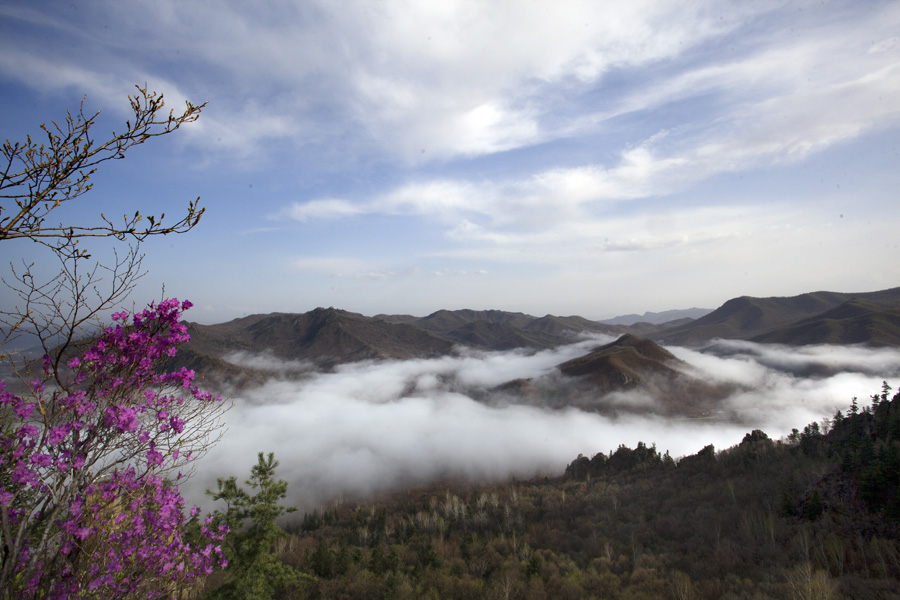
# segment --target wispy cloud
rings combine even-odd
[[[301,204],[295,202],[286,212],[289,217],[302,222],[310,219],[323,218],[337,218],[363,214],[367,211],[363,208],[347,201],[338,199],[320,199]]]
[[[604,168],[610,186],[646,171],[659,172],[697,163],[695,170],[710,172],[780,156],[800,156],[855,135],[897,113],[895,24],[898,10],[889,4],[877,4],[863,16],[836,2],[830,11],[847,17],[835,23],[812,8],[791,29],[763,29],[783,9],[776,3],[694,3],[689,7],[647,1],[618,5],[573,0],[562,5],[454,2],[440,8],[395,2],[373,7],[367,3],[282,3],[268,17],[240,6],[181,5],[168,1],[147,3],[140,22],[130,18],[131,11],[111,2],[101,2],[74,16],[80,19],[102,18],[115,24],[94,42],[94,59],[64,59],[30,43],[19,49],[10,42],[4,43],[0,71],[37,87],[67,87],[98,95],[105,103],[145,80],[169,94],[174,102],[215,100],[193,135],[211,152],[231,151],[248,160],[276,139],[302,146],[350,142],[359,151],[374,151],[417,162],[493,154],[578,134],[575,128],[697,97],[708,109],[685,124],[694,129],[704,123],[714,129],[706,143],[657,155],[624,154],[621,164]],[[38,10],[5,8],[7,18],[54,28],[69,37],[91,35]],[[731,51],[710,52],[709,47],[727,48],[731,35],[754,26],[765,32]],[[160,74],[174,60],[183,62],[192,78],[175,80]],[[161,62],[140,59],[148,44],[163,48]],[[594,100],[599,95],[604,108],[598,111]],[[636,193],[611,191],[612,197]]]

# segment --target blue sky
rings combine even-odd
[[[141,147],[97,174],[95,188],[63,217],[89,222],[101,213],[176,213],[198,195],[208,212],[194,232],[145,243],[147,274],[133,298],[140,303],[165,293],[196,302],[188,318],[209,323],[265,311],[304,312],[318,306],[334,306],[370,315],[385,312],[424,315],[441,308],[495,308],[536,314],[578,314],[591,318],[697,306],[714,308],[735,295],[780,296],[819,290],[868,291],[900,285],[900,191],[900,2],[563,2],[174,1],[0,2],[0,122],[2,137],[17,140],[81,102],[103,112],[97,134],[122,126],[136,82],[164,93],[170,107],[209,101],[198,123]],[[2,260],[46,260],[27,244],[4,245]]]

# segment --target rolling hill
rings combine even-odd
[[[191,341],[185,346],[187,350],[197,356],[219,359],[233,352],[269,352],[280,358],[308,360],[320,367],[328,368],[340,363],[371,359],[409,359],[443,355],[452,351],[453,343],[406,324],[396,324],[333,308],[318,308],[307,313],[299,314],[274,313],[267,315],[255,315],[217,325],[190,324]]]
[[[585,355],[562,363],[553,374],[535,379],[517,379],[497,387],[494,391],[505,395],[513,402],[521,402],[551,408],[576,407],[583,410],[605,414],[615,414],[623,412],[643,414],[660,414],[672,417],[697,418],[706,416],[716,409],[716,403],[733,390],[727,386],[709,384],[689,374],[689,366],[653,341],[630,334],[625,334],[615,341],[600,347]],[[663,405],[658,403],[652,398],[665,398]]]
[[[170,366],[175,368],[185,366],[201,373],[216,371],[229,382],[259,379],[253,370],[229,362],[226,358],[235,353],[269,354],[279,359],[308,361],[313,367],[328,369],[338,364],[363,360],[426,358],[449,354],[459,345],[485,350],[543,349],[573,342],[581,332],[621,332],[620,328],[596,323],[580,317],[556,317],[549,315],[539,318],[523,314],[500,311],[439,311],[421,319],[404,315],[371,317],[333,308],[318,308],[303,314],[274,313],[250,316],[215,325],[188,324],[191,338]]]
[[[752,341],[763,343],[776,343],[792,345],[823,344],[865,344],[871,346],[896,346],[900,337],[900,307],[883,307],[861,299],[853,299],[814,317],[802,320],[792,325],[764,334],[753,337]]]
[[[308,361],[311,367],[329,369],[338,364],[366,360],[424,358],[447,355],[460,345],[487,351],[503,351],[517,348],[539,350],[571,343],[585,334],[629,335],[594,353],[561,366],[560,373],[589,380],[594,394],[652,377],[671,380],[671,358],[662,356],[663,348],[648,346],[649,338],[663,345],[699,346],[717,338],[792,345],[819,344],[865,344],[873,346],[900,346],[900,287],[876,292],[861,293],[815,292],[792,297],[757,298],[745,296],[729,300],[717,309],[695,319],[683,315],[702,308],[654,314],[680,317],[664,323],[638,322],[628,326],[592,321],[579,316],[532,316],[524,313],[493,310],[440,310],[422,318],[409,315],[380,315],[372,317],[333,308],[319,308],[303,314],[275,313],[249,316],[214,325],[188,324],[192,339],[182,350],[171,366],[187,366],[201,373],[220,372],[230,381],[259,379],[261,374],[226,360],[236,352],[271,354],[280,359]],[[692,390],[701,396],[718,395],[710,390]]]
[[[807,340],[828,340],[828,343],[849,344],[871,341],[880,345],[900,345],[900,336],[892,326],[880,333],[866,333],[859,328],[875,327],[879,324],[890,325],[896,317],[892,316],[900,306],[900,287],[874,292],[858,293],[816,292],[790,297],[757,298],[745,296],[730,300],[714,311],[689,323],[649,335],[661,343],[679,345],[698,345],[715,338],[764,341],[778,339],[780,343],[797,345],[817,342]],[[856,312],[848,310],[837,312],[826,318],[826,313],[852,301],[866,302],[870,313],[864,320]],[[819,319],[830,320],[830,325],[819,324],[821,333],[811,334],[811,323]],[[824,334],[826,328],[830,333]],[[803,327],[797,328],[803,322]]]
[[[678,374],[668,363],[679,362],[675,356],[651,340],[627,333],[614,342],[603,346],[584,356],[565,362],[558,366],[559,371],[568,376],[586,378],[601,392],[606,392],[632,388],[643,382],[651,375],[674,377]]]

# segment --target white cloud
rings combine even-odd
[[[337,218],[358,215],[364,213],[364,209],[347,201],[339,199],[320,199],[301,204],[295,202],[286,212],[292,218],[302,222],[315,218]]]
[[[257,354],[240,351],[223,355],[223,360],[238,366],[265,372],[285,375],[289,374],[294,375],[315,371],[315,365],[310,361],[282,359],[271,353]]]
[[[542,472],[557,474],[580,453],[610,452],[621,444],[652,443],[676,457],[694,453],[710,442],[720,449],[739,443],[745,433],[756,427],[777,438],[849,406],[852,397],[879,392],[882,379],[899,376],[897,349],[862,351],[876,362],[868,363],[850,349],[826,346],[794,350],[808,361],[834,369],[831,375],[812,377],[794,374],[789,352],[781,348],[744,343],[732,346],[730,357],[670,347],[677,356],[692,362],[703,376],[739,385],[740,390],[722,404],[716,418],[707,421],[667,420],[656,417],[623,416],[613,419],[572,409],[554,411],[517,404],[490,405],[474,399],[489,397],[487,390],[510,380],[552,374],[556,364],[584,354],[607,337],[542,352],[468,352],[455,357],[343,365],[333,373],[311,375],[300,381],[278,380],[239,394],[228,418],[229,429],[221,443],[203,460],[196,480],[189,481],[188,499],[202,503],[201,489],[212,486],[216,477],[245,474],[258,451],[274,451],[282,463],[278,475],[290,482],[290,499],[308,509],[339,494],[363,494],[450,477],[501,479],[511,476],[526,477]],[[640,393],[614,394],[608,402],[625,409],[652,407],[665,400]],[[285,371],[283,362],[258,356],[253,364],[272,362],[272,369]],[[255,359],[242,355],[242,364]]]
[[[109,24],[102,32],[52,19],[36,11],[5,9],[10,18],[37,22],[80,44],[92,43],[92,54],[76,59],[60,54],[57,44],[41,46],[30,43],[22,51],[4,43],[0,70],[36,87],[68,86],[99,95],[108,103],[130,87],[133,77],[155,82],[176,100],[189,93],[193,101],[213,100],[196,138],[214,151],[236,152],[244,161],[264,150],[269,142],[286,140],[298,146],[341,144],[349,151],[386,153],[414,162],[496,153],[572,135],[586,122],[657,108],[676,100],[714,94],[733,102],[764,108],[767,101],[808,108],[807,100],[834,111],[820,120],[839,126],[832,116],[869,113],[879,95],[889,107],[898,93],[888,85],[864,80],[867,76],[896,63],[896,8],[880,6],[862,15],[837,4],[824,8],[809,6],[805,17],[790,16],[794,29],[788,33],[779,3],[696,2],[687,6],[656,2],[602,3],[574,0],[562,4],[458,1],[435,7],[430,3],[282,3],[264,14],[242,5],[183,4],[170,1],[138,3],[139,9],[101,1],[73,17]],[[628,155],[612,178],[630,179],[642,169],[681,156],[645,157]],[[755,22],[759,32],[735,52],[714,51]],[[709,114],[692,117],[728,125],[738,118],[719,106]],[[842,98],[833,88],[855,81],[858,89]],[[581,96],[590,90],[603,99],[600,110]],[[844,16],[837,25],[827,19],[830,11]],[[852,128],[835,139],[854,134]],[[169,68],[176,61],[184,70]]]
[[[73,93],[77,96],[86,96],[87,111],[95,111],[98,106],[123,114],[129,114],[130,106],[126,96],[136,94],[135,86],[147,83],[150,90],[161,91],[165,93],[167,107],[176,109],[184,107],[184,97],[177,91],[177,87],[170,81],[153,78],[137,73],[128,79],[114,72],[100,71],[94,69],[89,65],[76,64],[38,55],[14,48],[4,48],[0,55],[0,71],[18,79],[27,80],[29,84],[42,92],[64,92]]]
[[[868,50],[869,53],[882,53],[892,51],[900,47],[900,37],[896,36],[892,36],[873,44]]]
[[[266,15],[240,5],[184,5],[166,1],[146,3],[140,21],[132,19],[134,8],[104,2],[78,15],[82,19],[101,19],[111,25],[95,43],[97,61],[82,65],[86,73],[117,73],[120,80],[150,47],[164,47],[166,55],[196,69],[190,88],[215,96],[222,105],[220,90],[229,90],[228,112],[209,111],[209,134],[233,149],[264,146],[265,140],[293,136],[300,142],[311,127],[318,138],[319,126],[308,119],[308,111],[330,107],[343,117],[330,123],[331,134],[342,137],[361,127],[363,136],[377,139],[380,151],[389,150],[419,161],[422,148],[427,150],[427,158],[493,153],[547,138],[537,121],[547,109],[538,105],[547,87],[575,80],[583,85],[597,80],[612,67],[641,65],[673,55],[738,25],[737,11],[724,12],[721,20],[698,6],[687,9],[651,2],[622,5],[574,1],[564,5],[505,3],[454,2],[440,8],[403,2],[381,4],[357,3],[283,3]],[[275,96],[279,103],[248,111],[245,106]],[[75,70],[55,57],[43,62],[60,64],[61,72]],[[72,25],[67,32],[84,42],[85,35]]]

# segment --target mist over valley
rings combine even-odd
[[[657,324],[612,325],[575,317],[538,317],[499,311],[440,311],[426,317],[368,317],[335,309],[319,309],[300,315],[256,315],[217,326],[192,326],[193,339],[179,359],[201,372],[206,383],[226,393],[234,405],[226,415],[226,436],[199,463],[196,476],[183,487],[189,501],[204,504],[203,489],[214,487],[216,478],[246,471],[258,451],[274,451],[281,462],[280,476],[290,482],[289,501],[309,510],[338,497],[362,499],[374,493],[448,480],[487,482],[558,474],[579,454],[589,455],[643,442],[675,458],[693,454],[709,444],[721,450],[738,444],[746,433],[758,428],[776,440],[811,422],[819,422],[900,375],[900,344],[767,344],[736,338],[713,337],[692,346],[664,343],[668,332],[727,327],[736,332],[735,322],[747,324],[748,338],[758,335],[761,321],[743,318],[731,302],[696,319]],[[739,304],[781,308],[765,312],[771,329],[792,326],[786,312],[802,321],[821,306],[805,295],[791,299],[753,299]],[[834,303],[857,302],[856,295],[827,295]],[[889,312],[898,290],[880,293]]]

